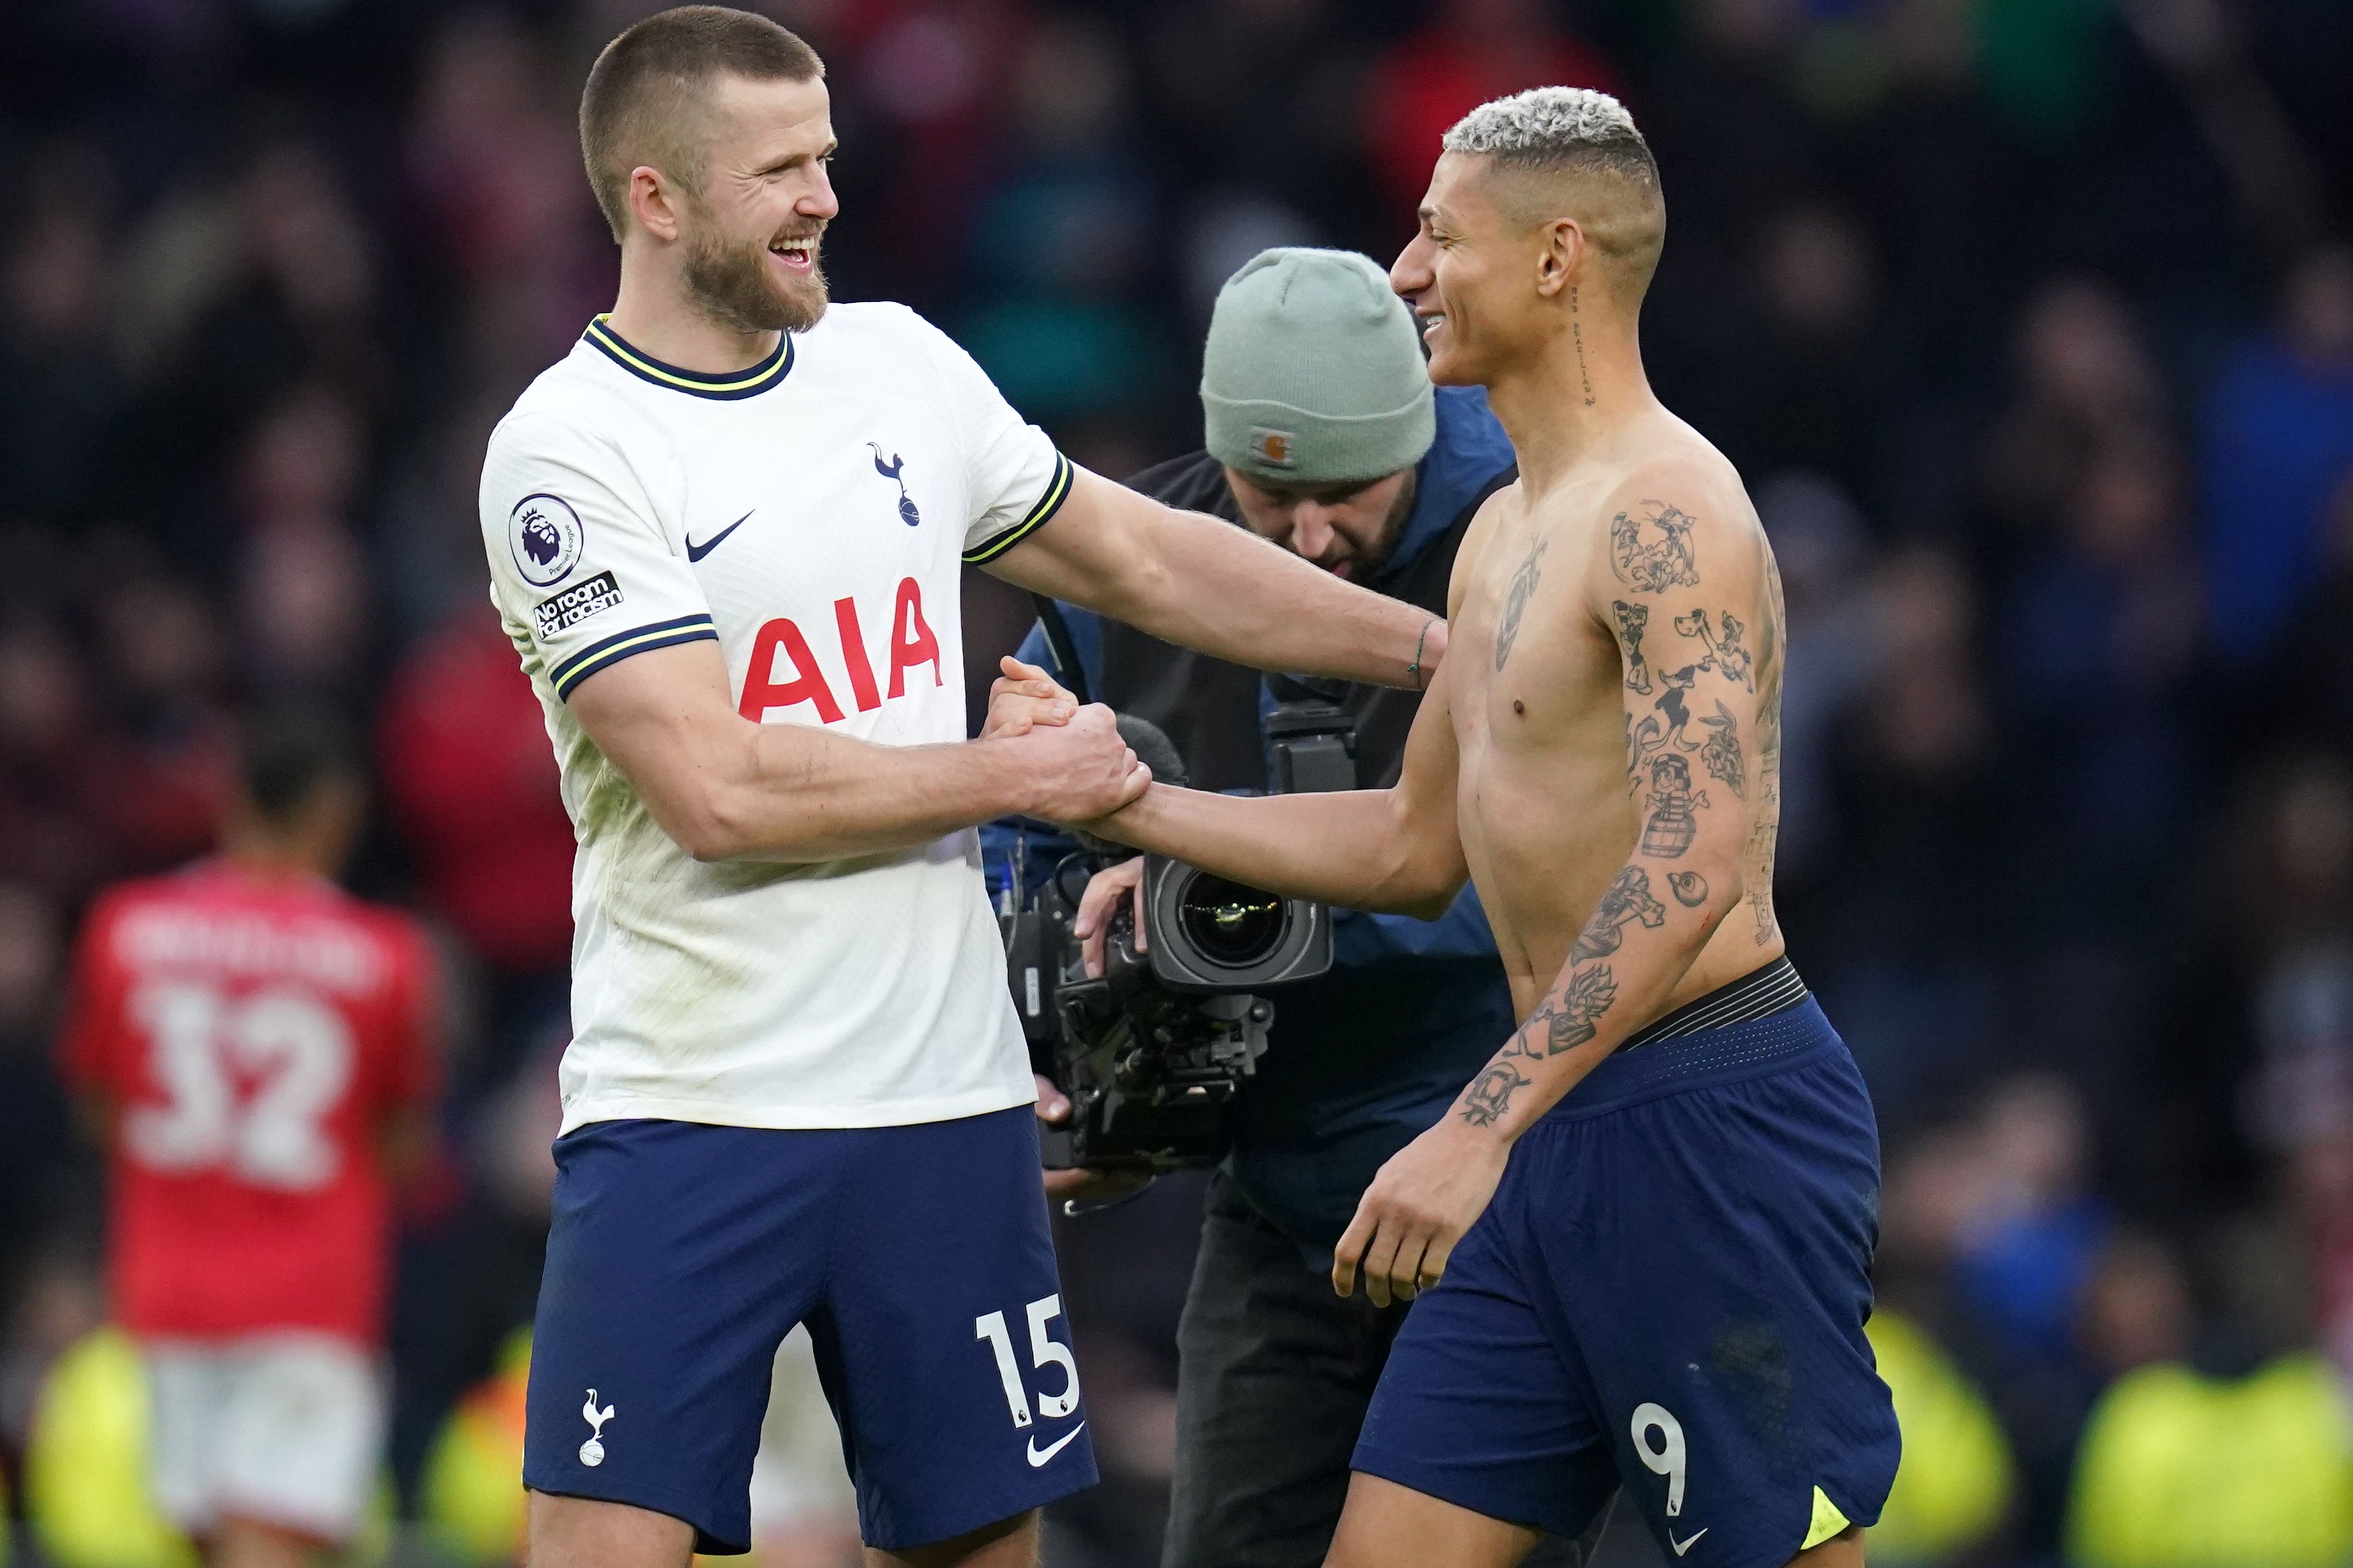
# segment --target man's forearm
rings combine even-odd
[[[761,726],[753,731],[736,765],[715,770],[693,833],[702,842],[682,844],[701,858],[747,858],[815,863],[924,844],[968,826],[1023,810],[1029,802],[1016,761],[999,742],[984,741],[911,747],[883,746],[800,726]]]
[[[1061,514],[991,565],[992,573],[1031,591],[1077,604],[1161,637],[1245,666],[1412,689],[1426,689],[1446,648],[1446,623],[1426,610],[1350,585],[1247,530],[1200,513],[1180,511],[1082,469]]]
[[[1419,689],[1426,686],[1445,649],[1446,623],[1421,607],[1356,587],[1246,531],[1198,513],[1169,512],[1158,530],[1163,543],[1155,573],[1140,574],[1122,606],[1095,606],[1155,636],[1250,667]]]
[[[760,725],[735,713],[717,643],[708,641],[656,648],[599,672],[575,689],[570,708],[601,752],[630,784],[663,831],[689,853],[704,861],[741,857],[812,863],[904,848],[995,816],[1030,810],[1038,805],[1033,757],[1020,755],[1024,742],[1002,740],[913,747],[880,745],[809,725]]]
[[[1314,900],[1354,909],[1434,915],[1443,910],[1461,883],[1432,858],[1416,858],[1408,836],[1398,831],[1392,791],[1359,791],[1261,796],[1232,796],[1155,784],[1142,798],[1112,817],[1090,826],[1090,831],[1281,895]]]
[[[1656,1016],[1740,897],[1737,876],[1722,877],[1730,886],[1693,912],[1677,908],[1678,921],[1668,921],[1668,904],[1651,898],[1648,868],[1639,857],[1623,868],[1574,945],[1553,987],[1460,1096],[1448,1114],[1471,1127],[1488,1130],[1508,1144],[1543,1116],[1630,1036]]]

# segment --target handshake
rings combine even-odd
[[[1140,798],[1153,781],[1152,771],[1119,734],[1113,711],[1100,703],[1082,706],[1047,672],[1008,656],[1000,661],[1001,675],[992,685],[987,716],[979,740],[1020,746],[1018,766],[1025,796],[1019,814],[1065,825],[1083,825],[1110,816]]]

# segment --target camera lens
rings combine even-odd
[[[1222,964],[1240,968],[1265,958],[1283,935],[1286,920],[1285,902],[1272,894],[1216,876],[1202,874],[1195,876],[1181,892],[1176,913],[1183,931],[1204,957]]]

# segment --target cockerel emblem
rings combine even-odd
[[[918,509],[908,495],[902,477],[903,458],[895,453],[886,461],[879,445],[869,442],[870,448],[874,454],[873,461],[876,471],[882,477],[893,481],[899,487],[898,511],[903,522],[910,528],[919,526],[922,521]]]
[[[583,1411],[584,1417],[592,1427],[592,1435],[578,1450],[581,1462],[590,1468],[600,1466],[606,1458],[606,1450],[601,1442],[601,1427],[615,1416],[615,1407],[609,1404],[600,1411],[597,1406],[597,1393],[590,1387]]]

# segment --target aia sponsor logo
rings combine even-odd
[[[855,599],[846,596],[834,602],[834,637],[839,647],[839,667],[847,673],[847,693],[860,712],[871,711],[906,693],[910,672],[929,667],[935,688],[945,684],[938,639],[923,616],[919,584],[910,576],[898,584],[892,607],[885,680],[879,683]],[[839,722],[848,715],[805,630],[790,618],[778,617],[761,625],[754,636],[738,711],[756,723],[775,710],[810,703],[822,723]]]

